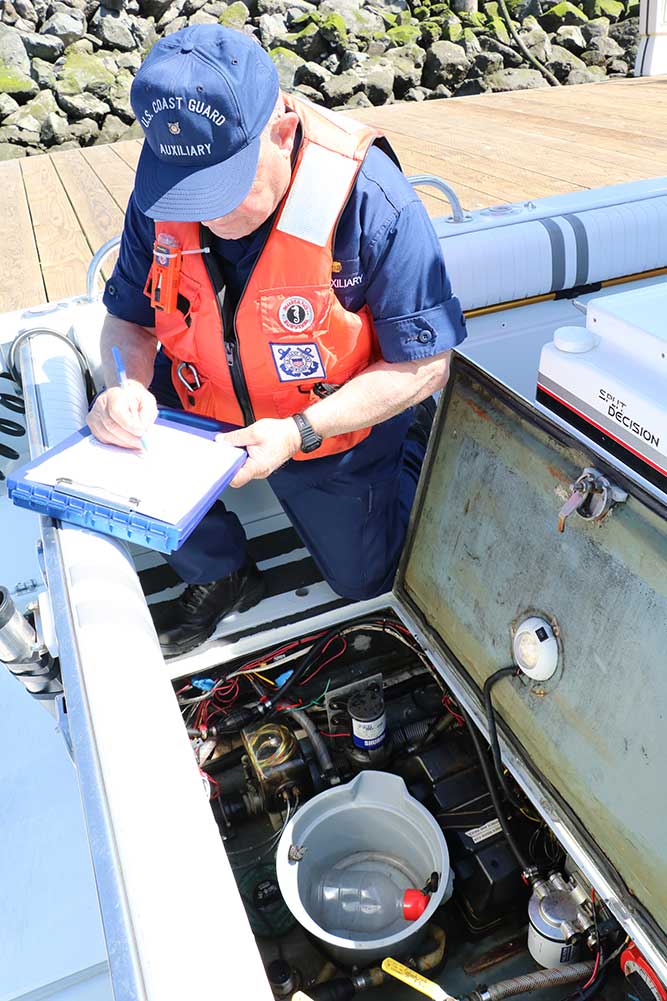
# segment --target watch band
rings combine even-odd
[[[302,413],[293,414],[293,420],[295,421],[301,437],[301,451],[308,453],[315,451],[322,445],[323,438],[315,432],[307,417]]]

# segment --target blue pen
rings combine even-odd
[[[128,388],[128,380],[127,375],[120,351],[120,349],[116,346],[112,346],[112,353],[116,368],[120,387],[124,390]],[[147,450],[147,444],[145,436],[143,434],[139,439],[144,450]]]

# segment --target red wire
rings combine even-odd
[[[450,697],[444,694],[442,698],[442,703],[445,708],[450,715],[454,717],[457,722],[462,726],[464,725],[464,720],[463,716],[456,712],[453,708],[451,702],[452,701]]]
[[[598,950],[593,971],[589,979],[580,989],[582,991],[588,988],[592,984],[596,977],[599,969],[601,958],[601,950],[598,942]],[[596,898],[596,892],[593,887],[591,890],[591,896],[593,908],[595,910]]]
[[[326,666],[344,654],[348,645],[345,637],[335,636],[325,645],[321,653],[324,654],[330,645],[340,638],[342,641],[342,648],[335,654],[315,668],[313,672],[300,682],[300,686],[304,686],[318,674]]]
[[[320,729],[319,733],[326,737],[332,738],[341,737],[350,737],[352,736],[350,732],[338,732],[336,733],[328,732]]]

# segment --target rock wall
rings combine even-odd
[[[0,0],[0,160],[36,154],[57,146],[61,149],[110,142],[142,135],[129,103],[129,89],[142,58],[158,38],[190,24],[220,23],[254,34],[275,61],[283,89],[300,91],[316,103],[332,108],[355,107],[548,86],[543,74],[530,63],[509,32],[497,0],[449,0],[247,0],[88,0]],[[632,73],[637,44],[639,0],[559,0],[508,0],[512,24],[529,52],[563,84],[595,82]]]

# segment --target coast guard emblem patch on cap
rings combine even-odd
[[[273,343],[270,345],[280,382],[284,382],[308,379],[324,379],[326,375],[318,347],[315,343],[295,344]]]
[[[180,124],[177,120],[176,122],[169,122],[167,123],[170,134],[176,135],[180,134],[181,130]]]
[[[314,318],[314,311],[310,302],[306,299],[300,296],[289,296],[281,305],[279,311],[279,319],[281,324],[285,329],[296,332],[302,332],[312,325]]]

